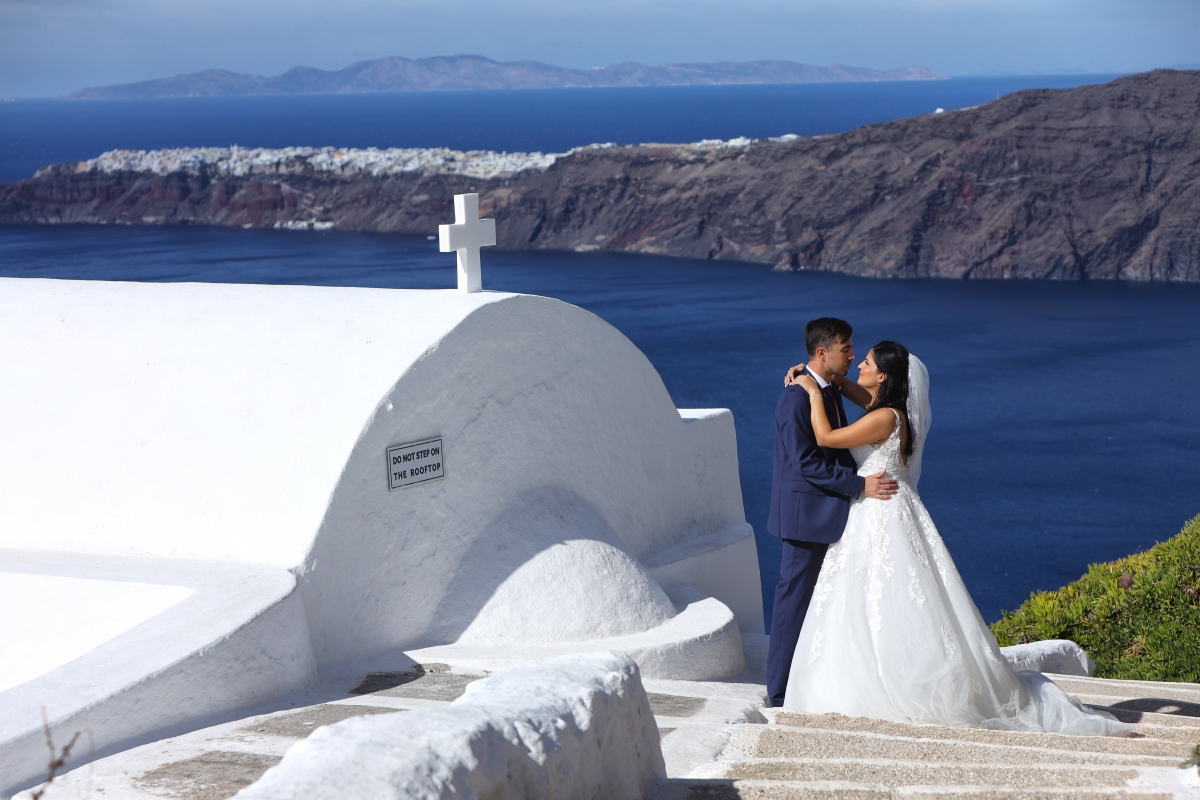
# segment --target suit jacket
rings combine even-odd
[[[779,538],[818,543],[834,543],[842,537],[852,499],[862,491],[866,480],[856,474],[857,465],[848,450],[821,447],[817,445],[810,418],[810,399],[802,387],[794,385],[784,388],[776,407],[773,476],[768,531]],[[834,388],[834,402],[825,397],[826,412],[835,428],[839,411],[844,416],[841,394]]]

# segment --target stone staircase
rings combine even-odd
[[[684,777],[666,781],[656,792],[653,800],[723,800],[737,798],[804,798],[808,800],[882,800],[886,798],[992,798],[1010,800],[1097,798],[1200,798],[1200,786],[1193,771],[1178,768],[1200,741],[1200,685],[1053,676],[1058,684],[1084,702],[1105,709],[1137,727],[1134,738],[1081,737],[911,725],[830,714],[804,714],[781,709],[764,709],[768,724],[729,725],[727,741],[716,760],[699,766]]]
[[[1131,738],[1080,737],[920,726],[841,716],[804,714],[781,709],[761,709],[766,687],[753,681],[709,682],[646,679],[644,683],[662,740],[669,778],[656,788],[651,800],[718,800],[792,798],[811,800],[878,800],[898,798],[1012,800],[1098,798],[1200,800],[1200,781],[1193,787],[1179,765],[1200,741],[1200,685],[1052,676],[1066,691],[1137,726]],[[320,726],[359,716],[443,706],[461,695],[474,676],[450,672],[445,664],[429,664],[409,672],[346,672],[214,726],[151,742],[102,758],[57,778],[44,800],[89,797],[126,800],[226,800],[257,779],[293,745]]]

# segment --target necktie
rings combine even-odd
[[[841,418],[841,413],[836,401],[836,397],[832,385],[827,385],[822,389],[822,393],[827,401],[827,407],[832,407],[831,424],[831,428],[839,428],[844,426],[844,422]]]

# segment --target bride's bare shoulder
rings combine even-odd
[[[879,407],[868,412],[861,418],[864,420],[870,419],[885,422],[894,427],[898,418],[903,421],[904,417],[904,413],[890,407]]]
[[[900,424],[902,440],[904,436],[903,430],[906,426],[901,425],[905,418],[904,412],[888,407],[881,407],[868,412],[861,418],[860,423],[864,423],[876,434],[877,438],[872,439],[871,444],[877,445],[881,444],[889,438]]]

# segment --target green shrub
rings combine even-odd
[[[1145,551],[1113,562],[1091,565],[1084,577],[1054,592],[1035,592],[1017,611],[1007,612],[991,628],[1002,646],[1051,639],[1068,639],[1082,646],[1095,661],[1097,677],[1168,681],[1200,682],[1200,516],[1195,517],[1176,536]],[[1122,573],[1132,574],[1132,584],[1128,589],[1121,586]]]

